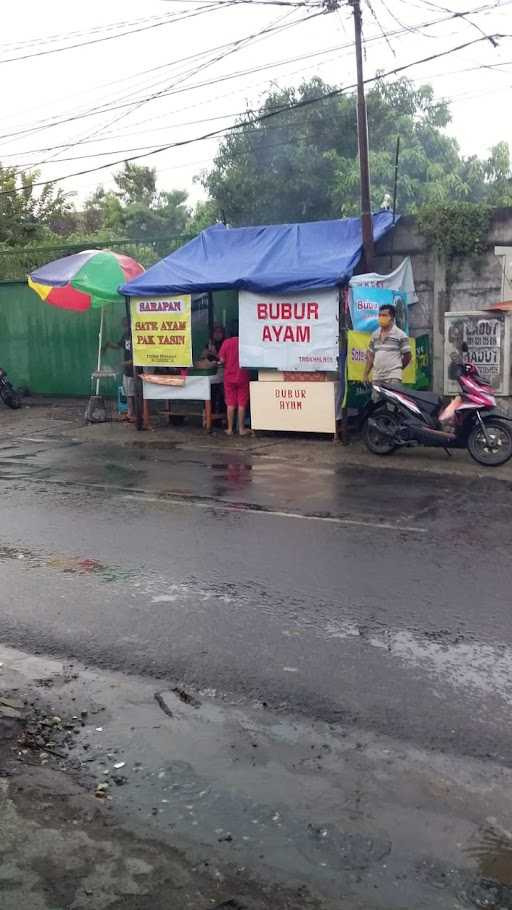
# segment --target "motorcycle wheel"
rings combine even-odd
[[[4,386],[0,388],[0,396],[5,404],[12,409],[19,409],[21,406],[21,397],[17,391],[11,386],[7,387]]]
[[[512,429],[507,422],[498,418],[488,418],[485,422],[485,428],[490,444],[489,446],[480,425],[475,426],[468,439],[467,446],[469,452],[473,459],[483,465],[492,467],[502,465],[512,457]]]
[[[373,454],[384,456],[392,454],[398,447],[389,441],[389,437],[383,435],[377,429],[370,427],[367,419],[363,429],[363,439],[369,451]],[[378,419],[380,423],[386,426],[395,429],[395,419],[383,408],[374,412],[372,416]]]

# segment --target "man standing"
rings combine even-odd
[[[394,306],[390,304],[379,307],[379,328],[371,336],[367,354],[364,381],[368,382],[371,373],[373,382],[399,383],[402,381],[402,372],[411,361],[411,350],[408,337],[395,323],[396,310]]]

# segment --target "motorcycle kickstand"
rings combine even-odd
[[[449,449],[445,448],[444,449],[445,452],[450,458],[453,457],[452,454]]]

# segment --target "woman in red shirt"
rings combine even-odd
[[[245,429],[245,421],[246,411],[249,400],[249,371],[239,366],[239,348],[238,323],[233,323],[230,328],[230,337],[223,342],[218,355],[219,360],[224,366],[224,392],[227,409],[227,435],[232,436],[233,432],[235,413],[238,409],[238,430],[241,437],[251,432]]]

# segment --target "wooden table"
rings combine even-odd
[[[162,400],[169,401],[198,400],[204,402],[204,424],[208,433],[211,433],[213,420],[211,397],[211,386],[222,383],[222,377],[218,374],[210,375],[195,375],[187,376],[183,385],[175,386],[146,381],[143,373],[142,377],[143,393],[144,400]]]

